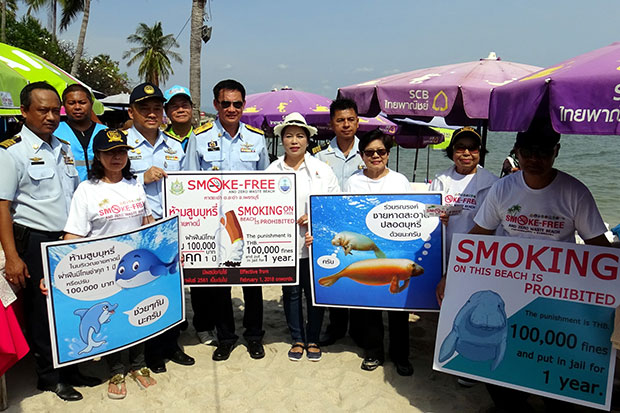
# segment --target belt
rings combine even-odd
[[[31,228],[17,223],[13,223],[14,237],[16,238],[20,238],[24,235],[29,233],[33,233],[43,235],[47,237],[54,238],[59,238],[65,233],[62,231],[44,231]]]

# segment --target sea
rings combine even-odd
[[[584,183],[592,193],[604,220],[612,228],[620,223],[620,209],[617,204],[620,199],[620,167],[615,163],[619,161],[616,147],[620,142],[620,136],[602,136],[562,135],[559,154],[555,162],[554,167],[575,177]],[[503,162],[513,146],[516,134],[501,132],[488,132],[487,141],[487,148],[489,152],[486,156],[484,167],[491,172],[499,176]],[[415,182],[424,182],[427,178],[427,164],[429,175],[428,179],[433,179],[436,174],[449,167],[452,163],[443,150],[425,148],[419,150]],[[398,148],[398,170],[413,181],[413,168],[416,149]],[[389,167],[396,170],[396,155],[394,147],[391,152]]]
[[[616,163],[620,161],[616,145],[620,144],[620,136],[603,136],[563,135],[560,142],[561,146],[558,157],[553,165],[558,169],[570,174],[583,182],[593,194],[604,221],[612,228],[620,223],[620,209],[617,204],[620,199],[620,169]],[[424,182],[428,179],[432,180],[436,174],[449,167],[453,162],[445,156],[445,151],[428,148],[418,149],[418,161],[414,180],[414,165],[416,153],[416,149],[393,148],[390,155],[389,167],[402,173],[414,182]],[[488,132],[487,141],[487,148],[489,152],[486,156],[484,167],[493,173],[499,176],[503,162],[513,146],[516,134],[503,132]],[[278,155],[283,154],[282,145],[278,144]]]

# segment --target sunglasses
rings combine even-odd
[[[550,148],[534,147],[528,148],[519,148],[518,151],[520,155],[524,158],[531,158],[535,157],[540,159],[543,158],[550,158],[555,152],[555,147]]]
[[[364,150],[363,153],[365,156],[370,157],[374,156],[375,153],[381,157],[385,156],[388,152],[386,149],[379,149],[375,150],[371,149],[366,149],[368,150]]]
[[[223,108],[227,108],[231,106],[232,105],[237,109],[241,109],[243,106],[244,102],[242,101],[233,101],[235,102],[227,101],[218,101],[218,102],[222,107]]]
[[[457,153],[464,153],[466,149],[467,150],[472,154],[479,153],[480,148],[478,147],[480,146],[472,146],[460,145],[458,144],[454,146],[454,152]]]

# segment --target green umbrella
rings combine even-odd
[[[20,115],[20,100],[19,95],[22,88],[29,83],[39,81],[46,81],[57,89],[60,95],[68,85],[76,83],[84,84],[52,63],[32,53],[4,43],[0,43],[0,115]],[[93,111],[99,116],[105,111],[101,102],[94,100],[93,105]]]

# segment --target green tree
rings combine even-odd
[[[130,91],[130,81],[127,74],[119,70],[119,62],[115,61],[108,55],[104,54],[100,54],[89,59],[82,59],[79,66],[78,75],[79,79],[90,87],[107,95],[111,95]]]
[[[62,12],[60,26],[60,30],[65,30],[77,16],[81,12],[83,13],[81,26],[75,51],[74,59],[70,71],[71,75],[76,76],[78,71],[80,61],[82,57],[84,49],[84,45],[89,18],[90,8],[90,0],[61,0]]]
[[[46,5],[49,6],[49,15],[51,23],[51,33],[53,38],[56,39],[57,21],[57,12],[58,0],[24,0],[28,7],[27,11],[27,15],[30,15],[33,11],[35,12],[39,10]]]
[[[137,28],[135,33],[128,36],[126,41],[139,45],[123,53],[123,59],[129,58],[127,65],[129,66],[139,61],[138,73],[141,78],[156,85],[163,83],[174,73],[171,63],[171,58],[179,63],[183,63],[181,57],[178,53],[169,50],[174,47],[178,48],[179,46],[172,34],[164,35],[161,22],[157,22],[152,28],[144,23],[140,23]]]

